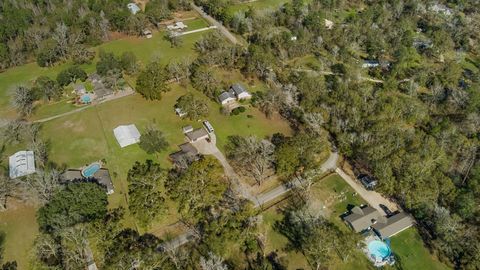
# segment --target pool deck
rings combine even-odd
[[[392,265],[394,262],[391,258],[393,254],[393,252],[390,248],[390,256],[387,258],[383,260],[378,260],[374,258],[374,257],[370,255],[370,251],[368,247],[368,244],[373,241],[376,241],[385,242],[372,232],[371,232],[365,237],[364,241],[365,245],[363,249],[362,250],[370,261],[372,262],[375,267],[380,267],[384,266],[388,264]]]

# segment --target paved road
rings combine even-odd
[[[384,213],[384,210],[378,205],[382,204],[386,206],[393,212],[401,208],[393,202],[384,197],[380,194],[378,192],[366,190],[359,182],[353,179],[340,168],[335,168],[335,172],[340,176],[360,195],[368,204],[376,209],[381,213]]]
[[[236,37],[231,33],[230,33],[228,29],[224,27],[221,23],[209,15],[204,12],[201,7],[196,6],[194,3],[191,3],[192,8],[196,11],[206,20],[213,25],[217,27],[218,30],[229,40],[234,44],[238,44],[239,43]]]

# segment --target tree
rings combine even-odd
[[[207,96],[212,99],[215,99],[218,86],[217,87],[218,82],[214,75],[213,71],[208,67],[203,65],[195,68],[192,75],[192,83],[194,87],[202,92]]]
[[[250,137],[230,136],[228,139],[228,143],[225,148],[227,157],[233,162],[234,167],[239,168],[239,171],[246,175],[254,178],[256,182],[260,185],[266,177],[269,169],[273,168],[275,146],[269,140],[259,140],[255,137],[251,136]]]
[[[223,174],[223,169],[216,159],[212,157],[204,157],[204,158],[191,164],[179,177],[170,177],[166,185],[169,191],[170,196],[179,203],[179,211],[180,213],[189,217],[200,217],[204,214],[201,212],[212,207],[219,202],[227,188],[227,184]]]
[[[87,64],[91,63],[95,56],[95,52],[93,52],[89,50],[83,45],[75,45],[71,50],[71,56],[72,60],[75,65]]]
[[[38,202],[42,204],[46,203],[51,200],[54,195],[60,188],[60,173],[54,169],[47,171],[42,170],[35,173],[27,177],[26,183],[28,188],[34,195],[37,199]]]
[[[99,55],[99,60],[96,65],[96,70],[98,75],[103,76],[107,75],[108,72],[115,69],[120,70],[122,69],[121,63],[119,59],[111,52],[105,52],[104,50],[100,50]]]
[[[207,117],[209,113],[209,109],[207,103],[200,99],[195,97],[192,93],[187,93],[189,94],[184,95],[177,99],[176,105],[175,106],[176,108],[180,108],[183,112],[187,114],[188,118],[192,120],[197,120],[203,117]]]
[[[210,252],[209,253],[207,258],[202,256],[200,259],[200,266],[202,270],[226,270],[230,269],[224,264],[224,259]]]
[[[65,86],[69,84],[78,80],[85,81],[88,77],[88,76],[85,71],[81,68],[77,66],[73,66],[71,67],[61,71],[57,76],[56,80],[60,86]]]
[[[31,114],[33,110],[35,98],[33,91],[31,89],[24,86],[20,86],[15,89],[13,96],[12,103],[14,107],[21,115],[22,116],[27,116]]]
[[[167,149],[168,145],[169,145],[164,136],[162,132],[153,126],[151,124],[146,130],[144,134],[141,135],[139,146],[145,151],[149,154],[159,153],[160,152]]]
[[[47,76],[39,76],[35,81],[32,90],[35,94],[37,100],[38,99],[42,98],[49,101],[53,99],[59,98],[62,94],[63,90],[58,84],[57,82],[51,79]]]
[[[161,215],[166,209],[164,196],[162,190],[167,175],[166,171],[161,168],[159,164],[154,163],[150,160],[148,160],[143,164],[136,162],[134,165],[128,172],[127,180],[129,184],[129,208],[132,213],[140,223],[141,226],[145,228],[157,217]]]
[[[121,70],[117,69],[112,69],[114,70],[109,70],[105,76],[103,77],[102,81],[105,87],[118,91],[119,83],[120,85],[122,81],[123,82],[122,74]]]
[[[184,57],[180,59],[174,59],[168,64],[167,69],[171,77],[173,77],[177,82],[183,84],[181,85],[186,86],[190,78],[191,74],[190,67],[192,63],[192,60],[188,57]]]
[[[165,39],[169,41],[171,45],[172,48],[181,47],[183,44],[183,40],[181,36],[181,35],[175,33],[169,32],[168,31],[165,35]]]
[[[137,79],[136,89],[143,97],[149,100],[161,100],[161,94],[170,90],[170,89],[167,83],[168,77],[165,70],[162,66],[159,61],[153,61],[148,64],[145,70],[141,71]]]
[[[101,218],[107,213],[107,196],[105,191],[102,187],[95,183],[80,182],[67,184],[63,190],[59,190],[53,194],[53,196],[49,202],[38,210],[37,216],[37,220],[42,231],[51,232],[55,230],[71,226],[80,223],[87,222]]]
[[[128,74],[133,74],[137,72],[138,68],[137,60],[136,55],[132,52],[128,51],[130,52],[125,52],[121,55],[120,60],[120,64],[122,69]]]

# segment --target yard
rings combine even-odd
[[[257,11],[260,10],[269,9],[267,8],[275,9],[281,6],[285,3],[289,1],[287,0],[258,0],[254,1],[246,1],[242,3],[231,5],[228,9],[229,14],[233,15],[235,12],[240,11],[246,11],[250,7]]]
[[[102,49],[108,52],[113,52],[118,55],[130,50],[136,55],[138,60],[144,65],[155,58],[159,58],[162,63],[166,65],[171,59],[176,58],[195,55],[193,48],[194,43],[203,35],[209,31],[190,34],[181,37],[183,42],[182,46],[173,49],[164,36],[166,31],[154,32],[152,38],[148,39],[141,37],[126,37],[108,42],[94,48],[97,52]],[[53,67],[45,68],[40,67],[35,63],[31,63],[18,67],[12,68],[0,74],[0,118],[14,118],[16,114],[10,103],[10,97],[15,86],[24,84],[28,85],[31,81],[40,76],[47,76],[54,78],[62,70],[72,65],[70,61]],[[32,119],[38,119],[69,111],[76,107],[66,102],[70,99],[66,99],[59,102],[55,102],[51,104],[38,106],[37,107]],[[200,18],[186,21],[189,30],[201,28],[208,26],[207,22]],[[89,73],[94,72],[97,59],[94,59],[93,63],[81,66]]]
[[[349,229],[343,222],[340,217],[350,206],[357,205],[365,203],[344,180],[334,173],[314,184],[312,188],[313,196],[320,204],[325,206],[324,212],[329,219],[342,229],[348,230]],[[450,269],[429,252],[423,243],[416,229],[411,228],[391,238],[391,244],[392,250],[397,256],[399,269],[429,269],[433,270],[442,269]],[[281,220],[283,217],[280,211],[282,204],[275,206],[262,214],[263,222],[260,229],[267,239],[266,250],[267,254],[273,251],[277,252],[283,262],[287,264],[289,269],[311,269],[303,255],[287,249],[288,240],[281,234],[274,229],[275,223]],[[364,254],[360,250],[347,263],[337,262],[329,269],[344,269],[348,270],[369,269],[375,269]],[[395,269],[395,267],[386,267],[386,269]]]

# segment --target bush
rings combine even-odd
[[[238,114],[242,113],[246,111],[246,108],[242,106],[241,106],[239,107],[238,107],[232,110],[230,114],[231,115],[240,115]]]
[[[58,74],[56,79],[59,84],[59,85],[64,86],[76,81],[78,79],[82,80],[80,81],[85,81],[88,77],[85,71],[79,67],[77,66],[73,66],[71,67],[66,69],[62,71]]]

